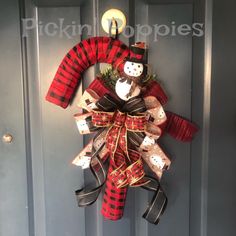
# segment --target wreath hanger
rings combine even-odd
[[[113,16],[109,27],[109,36],[115,39],[118,39],[118,24],[114,17]],[[115,26],[115,34],[112,34],[112,31]]]

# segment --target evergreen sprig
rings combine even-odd
[[[115,86],[116,82],[120,76],[119,75],[118,71],[113,69],[111,66],[108,66],[108,67],[104,69],[104,70],[100,72],[98,76],[105,82],[105,85],[114,90],[115,90]]]
[[[104,81],[105,85],[112,89],[113,90],[115,90],[115,86],[116,82],[120,77],[118,71],[113,69],[112,66],[108,66],[98,74],[98,77],[102,79]],[[158,78],[156,74],[149,74],[143,79],[142,83],[144,87],[150,82],[153,80],[159,81],[158,80]]]

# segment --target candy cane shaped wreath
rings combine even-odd
[[[133,52],[120,40],[109,37],[93,37],[82,41],[73,47],[66,55],[61,62],[52,82],[46,96],[46,100],[65,109],[69,105],[80,82],[83,76],[83,73],[91,66],[97,63],[108,63],[119,72],[123,71],[125,59]],[[191,141],[194,135],[197,131],[197,127],[189,121],[171,112],[166,112],[167,118],[166,122],[161,126],[162,134],[168,133],[177,140],[184,141]],[[145,218],[150,222],[155,224],[158,223],[160,215],[163,213],[167,200],[162,190],[153,178],[149,177],[149,184],[143,187],[151,191],[155,190],[155,194],[150,205],[143,216]],[[165,105],[167,101],[167,96],[157,81],[153,80],[147,85],[147,89],[142,94],[143,98],[150,96],[157,98],[161,105]],[[95,90],[100,97],[105,95],[107,91],[106,87],[97,80],[94,80],[89,88]],[[107,218],[114,220],[121,218],[123,211],[124,204],[120,204],[121,212],[117,209],[115,217],[114,215],[106,215],[103,208],[103,215]],[[118,190],[116,187],[117,195],[126,195],[126,190],[122,188]],[[95,201],[103,184],[93,190],[98,193],[91,203]],[[109,192],[115,191],[114,190],[113,186],[110,186]],[[107,183],[111,185],[111,181]],[[77,193],[80,194],[80,189]],[[160,204],[157,203],[159,199]],[[88,203],[83,205],[89,205]]]

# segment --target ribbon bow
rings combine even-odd
[[[140,97],[136,97],[132,98],[126,102],[117,101],[114,98],[107,94],[97,100],[95,105],[91,110],[90,98],[87,93],[84,99],[83,106],[89,112],[79,116],[78,121],[81,117],[87,122],[89,131],[98,131],[93,140],[92,149],[88,150],[91,156],[90,168],[96,179],[97,185],[91,189],[86,188],[80,189],[76,191],[79,206],[86,206],[95,202],[100,192],[102,187],[107,180],[108,187],[105,191],[104,204],[116,209],[115,215],[109,215],[109,219],[117,219],[121,217],[123,213],[124,201],[127,188],[124,186],[143,186],[146,190],[156,192],[150,204],[143,216],[148,221],[155,224],[158,223],[160,216],[163,212],[167,203],[167,199],[159,184],[158,180],[149,176],[145,175],[142,158],[151,166],[155,166],[150,163],[148,149],[145,154],[138,149],[143,145],[147,132],[157,138],[160,136],[159,129],[155,124],[150,130],[150,114],[156,114],[155,120],[157,124],[163,115],[156,112],[156,107],[153,102],[149,100],[150,104],[146,102]],[[108,154],[110,157],[110,164],[108,174],[103,159],[100,154],[104,148],[108,150]],[[121,202],[114,200],[114,196],[108,196],[107,190],[118,197]],[[159,173],[162,172],[158,167],[153,167],[158,169],[155,173],[160,177]],[[104,215],[107,215],[107,208],[102,209]],[[155,144],[158,152],[162,150]],[[99,146],[95,144],[102,140]],[[109,201],[114,201],[114,205]],[[83,130],[83,133],[89,132]]]
[[[123,187],[127,185],[133,186],[138,184],[140,185],[139,181],[145,176],[142,159],[140,154],[136,151],[128,148],[127,138],[128,139],[127,131],[134,132],[144,132],[147,121],[147,118],[145,114],[142,114],[138,116],[129,115],[128,113],[124,113],[118,110],[113,112],[94,111],[92,115],[92,122],[95,126],[100,127],[109,127],[106,137],[106,146],[110,153],[110,156],[115,164],[116,168],[111,174],[114,184],[119,188]]]

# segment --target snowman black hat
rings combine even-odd
[[[143,42],[137,42],[133,45],[131,45],[130,49],[130,53],[128,59],[127,57],[127,61],[129,61],[137,63],[147,64],[147,56],[148,58],[147,52],[147,48],[145,43]]]

